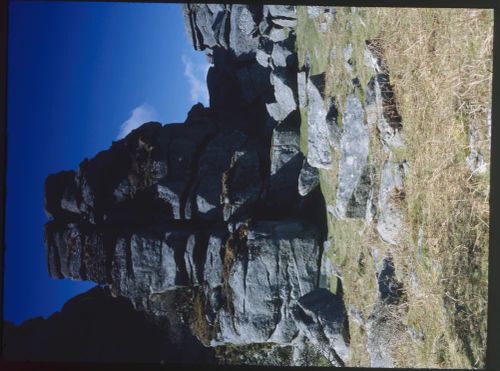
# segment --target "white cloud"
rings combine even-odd
[[[132,110],[130,116],[120,127],[119,133],[116,139],[120,139],[124,137],[133,130],[137,128],[143,124],[150,121],[158,121],[158,116],[156,110],[150,104],[144,103],[137,107]]]
[[[208,70],[210,66],[209,62],[201,63],[193,63],[186,55],[182,55],[182,61],[185,67],[184,74],[188,79],[190,87],[190,92],[193,103],[202,102],[206,107],[209,103],[209,96],[206,82],[206,78]]]

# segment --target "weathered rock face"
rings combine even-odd
[[[205,345],[270,343],[295,347],[305,335],[312,344],[331,344],[335,349],[325,355],[335,364],[341,364],[348,353],[348,333],[342,322],[341,297],[315,296],[312,305],[307,296],[318,287],[323,243],[326,237],[324,200],[319,190],[318,170],[310,166],[300,151],[300,115],[298,110],[297,57],[294,49],[296,16],[294,6],[266,6],[185,4],[183,8],[188,32],[196,49],[204,51],[212,64],[207,77],[211,107],[193,106],[184,124],[146,123],[93,158],[84,160],[76,170],[50,175],[46,182],[46,211],[51,219],[45,226],[45,240],[49,272],[52,277],[94,281],[110,288],[113,295],[125,297],[158,324],[175,330],[180,345],[186,337],[194,335]],[[322,130],[329,131],[332,113],[326,110]],[[304,316],[312,316],[321,330],[311,328]],[[300,308],[305,314],[299,318],[292,314]],[[327,337],[327,342],[314,340],[315,336]]]
[[[293,314],[299,328],[303,331],[313,344],[317,345],[320,350],[324,355],[333,365],[342,367],[349,354],[348,337],[348,323],[345,308],[342,299],[323,288],[318,288],[299,299],[298,304],[294,309]]]
[[[297,334],[298,330],[290,314],[290,306],[302,296],[314,289],[317,283],[317,265],[318,254],[317,233],[297,220],[257,222],[254,227],[249,228],[244,240],[239,242],[239,246],[235,246],[235,262],[228,273],[227,281],[229,294],[232,298],[232,307],[228,308],[232,315],[224,308],[219,314],[221,321],[221,339],[236,344],[258,342],[290,343]]]

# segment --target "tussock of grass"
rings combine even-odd
[[[326,95],[336,96],[341,116],[345,98],[352,90],[351,78],[346,72],[343,50],[350,42],[353,48],[352,59],[353,75],[359,78],[363,90],[374,71],[364,66],[364,41],[376,39],[383,51],[396,97],[398,110],[402,118],[406,147],[394,154],[397,160],[406,159],[410,166],[405,182],[405,196],[401,204],[406,210],[406,235],[401,245],[391,248],[382,243],[371,227],[351,221],[329,221],[329,233],[334,243],[335,256],[330,257],[343,272],[343,282],[346,304],[356,306],[366,316],[373,306],[376,289],[374,268],[365,263],[364,274],[360,274],[359,258],[362,253],[369,258],[373,248],[384,249],[393,256],[397,275],[407,291],[407,301],[396,312],[407,331],[398,331],[393,351],[396,367],[436,367],[459,368],[484,367],[486,340],[489,212],[489,173],[472,175],[464,160],[469,153],[468,130],[471,122],[476,122],[481,132],[481,151],[489,163],[488,111],[491,107],[493,12],[488,10],[359,8],[337,8],[337,16],[325,35],[318,32],[318,22],[308,19],[305,7],[299,7],[298,15],[297,42],[299,61],[303,62],[308,50],[316,73],[326,71]],[[352,322],[350,326],[352,354],[348,366],[369,366],[363,327]],[[336,188],[336,169],[330,171],[320,171],[321,188],[327,203],[333,205]],[[387,157],[372,131],[369,157],[376,170],[375,184],[378,188],[381,164]],[[314,54],[314,49],[322,51]]]
[[[311,45],[310,49],[303,48],[299,47],[297,51],[299,61],[299,65],[305,65],[306,54],[308,51],[311,59],[311,74],[314,75],[325,71],[327,68],[329,60],[329,49],[324,43],[323,35],[320,33],[318,23],[312,20],[307,17],[307,12],[305,7],[297,7],[297,14],[301,21],[298,24],[296,29],[297,39],[297,45]]]
[[[363,234],[364,228],[364,220],[345,220],[343,221],[330,221],[330,227],[332,242],[334,247],[329,257],[335,264],[342,278],[342,284],[345,304],[348,309],[358,311],[365,321],[369,316],[377,299],[378,291],[375,270],[369,246],[366,242]],[[349,315],[349,328],[351,340],[351,353],[347,365],[355,367],[370,365],[366,344],[367,340],[364,324],[357,323]]]
[[[308,136],[308,130],[307,117],[306,108],[300,108],[301,121],[300,130],[300,150],[303,154],[307,158],[308,148],[307,140]]]

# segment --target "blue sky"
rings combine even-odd
[[[208,64],[203,54],[193,50],[185,32],[180,4],[24,2],[11,1],[9,15],[7,133],[7,173],[6,250],[4,270],[4,318],[17,323],[35,316],[47,316],[58,310],[71,297],[94,286],[91,282],[52,279],[48,276],[43,243],[43,226],[47,219],[43,210],[43,187],[46,176],[50,173],[76,168],[83,159],[109,147],[112,142],[142,122],[154,120],[164,123],[183,122],[191,106],[198,101],[208,104],[205,79]]]

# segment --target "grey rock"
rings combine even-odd
[[[292,83],[286,74],[279,71],[280,70],[276,70],[271,73],[271,83],[274,87],[274,95],[277,103],[266,103],[267,110],[273,119],[279,122],[284,120],[292,111],[296,110],[297,106],[292,88]]]
[[[473,120],[469,123],[469,148],[470,152],[466,159],[467,165],[472,173],[484,174],[488,170],[488,165],[484,158],[482,146],[481,147],[482,142],[488,142],[485,135],[480,130],[481,126],[477,121]]]
[[[314,19],[314,18],[318,18],[321,15],[322,11],[321,7],[319,6],[307,6],[307,11],[308,17]]]
[[[365,40],[364,57],[364,62],[366,66],[373,69],[376,74],[385,73],[387,72],[387,68],[385,64],[385,61],[382,56],[382,51],[380,46],[375,41],[371,40]]]
[[[308,132],[307,136],[308,144],[307,158],[309,163],[313,166],[318,168],[329,169],[332,165],[332,155],[329,143],[329,128],[326,122],[327,113],[324,102],[322,89],[324,89],[324,74],[319,75],[310,76],[307,83],[307,92],[308,108],[307,115],[308,127],[307,125]]]
[[[324,213],[310,220],[313,204],[322,197],[318,189],[318,170],[306,163],[300,149],[300,114],[297,109],[298,85],[302,84],[302,100],[306,102],[306,73],[301,83],[295,79],[298,67],[293,30],[282,29],[296,24],[295,6],[216,5],[184,4],[183,9],[187,31],[195,49],[203,51],[211,63],[207,78],[211,106],[194,105],[184,124],[146,123],[93,158],[84,160],[77,170],[54,175],[47,178],[45,208],[52,219],[45,227],[45,241],[48,267],[51,277],[90,280],[109,287],[114,295],[129,298],[134,307],[169,329],[169,338],[175,344],[188,344],[183,340],[197,336],[204,345],[274,343],[279,347],[295,347],[300,332],[291,310],[299,299],[316,288],[319,281],[320,245],[325,239]],[[324,107],[326,143],[338,143],[331,133],[338,135],[333,100]],[[322,334],[332,339],[336,336],[326,321]]]
[[[263,11],[265,17],[268,13],[272,18],[284,18],[295,19],[297,18],[295,6],[291,5],[264,5],[264,9]]]
[[[229,131],[220,133],[209,142],[205,148],[199,159],[199,165],[194,190],[190,197],[195,207],[195,214],[203,219],[213,221],[222,219],[222,199],[221,201],[223,178],[223,173],[229,168],[234,152],[244,149],[243,147],[247,140],[247,136],[238,131]]]
[[[182,205],[181,196],[183,192],[186,187],[186,182],[180,182],[172,181],[164,180],[166,181],[159,182],[157,186],[157,190],[158,198],[163,201],[170,206],[172,214],[173,219],[182,219]]]
[[[194,16],[193,11],[192,4],[182,4],[182,8],[184,20],[186,26],[185,29],[187,33],[188,38],[192,43],[194,50],[200,50],[200,45],[197,34],[196,29]]]
[[[235,57],[239,60],[250,60],[254,58],[258,43],[258,38],[253,36],[253,33],[257,26],[251,12],[247,6],[234,4],[231,9],[230,20],[230,32],[229,36],[230,42],[230,47]]]
[[[145,290],[149,289],[153,292],[159,292],[186,282],[181,282],[180,270],[176,263],[175,259],[176,251],[180,250],[186,243],[187,236],[174,233],[167,233],[164,239],[159,239],[145,233],[133,234],[130,240],[131,259],[132,273],[135,279],[135,285],[144,288]],[[158,263],[163,261],[163,265]]]
[[[299,107],[304,109],[307,105],[307,90],[306,73],[307,72],[303,71],[297,74],[297,87],[298,93]]]
[[[223,214],[224,222],[236,217],[241,217],[246,213],[251,212],[251,207],[258,201],[262,188],[262,181],[260,177],[260,167],[257,152],[237,151],[232,156],[229,168],[223,174],[222,190]]]
[[[382,266],[381,270],[377,274],[377,278],[379,294],[380,300],[388,304],[398,304],[402,296],[402,284],[396,280],[395,269],[393,261],[391,257],[387,257],[383,259]]]
[[[390,244],[397,245],[400,241],[402,235],[404,223],[404,213],[401,205],[401,201],[404,196],[403,181],[404,173],[402,164],[396,163],[386,159],[382,168],[380,182],[380,187],[378,201],[378,207],[379,211],[377,224],[376,228],[382,240]]]
[[[364,320],[362,312],[357,308],[354,306],[352,305],[347,308],[348,315],[350,320],[351,320],[360,326],[365,326],[365,320]]]
[[[272,142],[271,142],[269,191],[268,198],[270,207],[277,208],[284,211],[293,208],[299,196],[298,191],[298,181],[299,175],[303,162],[303,156],[300,150],[300,135],[298,130],[288,129],[279,125],[273,132]]]
[[[285,48],[280,44],[276,43],[274,46],[271,56],[272,61],[275,67],[286,67],[287,65],[287,57],[291,55],[292,53],[293,52]]]
[[[218,13],[212,25],[213,33],[218,45],[226,49],[229,48],[229,31],[230,11],[225,10]],[[215,4],[211,4],[207,6],[214,5]]]
[[[210,289],[214,289],[222,284],[222,272],[223,246],[225,243],[226,237],[224,232],[220,231],[214,231],[210,236],[208,240],[207,246],[206,259],[204,269],[204,280],[207,284]]]
[[[307,159],[304,159],[302,167],[299,174],[298,185],[298,191],[301,196],[305,196],[315,189],[319,184],[319,172],[317,168],[313,167],[308,163]]]
[[[364,112],[361,103],[356,95],[352,94],[346,98],[346,105],[343,117],[343,133],[340,144],[341,150],[338,178],[338,185],[336,197],[335,213],[337,218],[365,218],[367,202],[369,197],[370,183],[370,168],[368,164],[369,138],[369,132],[364,120]]]
[[[310,292],[299,299],[297,304],[293,309],[293,314],[295,322],[300,330],[312,343],[316,345],[326,358],[335,366],[343,367],[349,355],[349,344],[347,332],[347,320],[346,311],[342,300],[337,296],[326,289],[319,288]]]
[[[213,22],[213,18],[207,5],[200,5],[196,13],[196,26],[198,30],[202,37],[202,49],[209,48],[213,48],[217,43],[212,27]]]
[[[272,28],[270,31],[269,35],[269,39],[274,42],[279,42],[284,40],[288,37],[287,36],[285,32],[284,29],[280,28]]]
[[[353,76],[353,63],[352,59],[353,47],[351,43],[350,43],[344,48],[343,52],[344,60],[344,66],[349,76]]]
[[[326,102],[326,112],[327,112],[325,120],[328,128],[329,134],[328,138],[331,147],[338,151],[340,150],[340,142],[342,134],[342,130],[339,126],[338,119],[338,113],[336,101],[333,97],[327,97]]]
[[[297,20],[295,19],[277,18],[273,18],[271,21],[276,25],[283,27],[288,27],[293,28],[297,26]]]
[[[266,18],[262,18],[261,22],[259,24],[259,31],[261,34],[262,35],[268,35],[270,31],[270,25]]]
[[[240,246],[234,263],[229,274],[229,286],[231,287],[234,312],[231,323],[227,311],[222,311],[220,318],[220,341],[238,344],[269,341],[283,343],[291,342],[297,331],[290,312],[290,303],[313,290],[317,277],[318,246],[316,240],[316,232],[299,221],[290,220],[277,222],[259,222],[248,230],[246,243]]]
[[[367,118],[369,124],[376,123],[379,132],[380,139],[386,148],[400,148],[405,144],[401,132],[402,126],[401,117],[397,111],[394,93],[390,84],[388,74],[378,74],[370,79],[366,89],[367,93],[365,97],[365,101],[367,108]]]
[[[390,368],[394,367],[394,360],[391,351],[391,346],[396,335],[396,324],[391,313],[391,307],[379,302],[376,306],[366,322],[367,348],[370,358],[370,363],[371,367],[377,367]]]
[[[331,240],[326,240],[323,245],[323,252],[321,257],[320,274],[319,287],[324,288],[329,290],[331,286],[331,280],[335,279],[336,271],[330,259],[331,251],[333,247]]]
[[[256,52],[256,59],[259,64],[263,67],[266,68],[270,66],[270,55],[268,54],[264,51],[260,49],[259,48]]]
[[[220,12],[224,11],[225,9],[224,5],[220,4],[206,4],[208,8],[213,15],[217,15]]]

